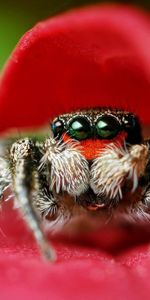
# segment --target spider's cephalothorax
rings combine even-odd
[[[11,188],[29,225],[33,231],[36,239],[46,257],[52,259],[54,256],[53,252],[47,244],[43,233],[41,220],[46,218],[53,227],[60,225],[79,215],[87,215],[100,221],[110,218],[122,218],[134,220],[150,220],[149,214],[150,204],[150,184],[149,141],[143,141],[140,125],[138,119],[134,114],[124,111],[105,108],[98,108],[94,109],[83,110],[58,116],[51,124],[51,137],[40,143],[34,140],[27,138],[15,142],[11,147],[7,159],[0,157],[0,186],[2,195],[8,186]]]

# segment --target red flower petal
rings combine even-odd
[[[134,111],[139,114],[143,122],[147,123],[150,122],[150,116],[147,108],[150,95],[150,27],[149,16],[137,10],[122,6],[115,6],[101,5],[77,10],[61,15],[40,23],[27,33],[23,37],[8,61],[3,76],[1,85],[0,106],[0,111],[1,129],[5,129],[13,126],[29,126],[40,125],[47,121],[56,114],[73,109],[91,106],[104,106],[109,105],[115,107],[122,107]]]
[[[0,236],[0,286],[1,298],[9,300],[14,299],[37,299],[49,299],[60,300],[64,299],[68,300],[85,299],[89,300],[98,299],[110,299],[114,300],[119,299],[126,300],[124,299],[135,300],[148,299],[150,291],[149,278],[150,261],[149,254],[149,243],[141,246],[133,245],[128,250],[119,246],[123,243],[129,244],[129,240],[134,238],[134,233],[129,229],[129,236],[126,234],[127,230],[116,230],[109,235],[109,230],[105,237],[97,236],[106,243],[105,250],[100,248],[98,244],[94,247],[90,244],[69,244],[59,241],[55,242],[58,255],[58,261],[54,264],[46,263],[40,260],[31,236],[22,222],[16,214],[16,211],[7,209],[10,203],[4,206],[2,217],[0,221],[0,226],[2,234]],[[137,235],[141,235],[140,231]]]
[[[55,114],[75,108],[96,105],[105,105],[120,106],[134,110],[139,114],[144,122],[150,122],[149,113],[147,107],[150,94],[150,53],[149,18],[136,10],[123,7],[107,6],[96,6],[96,7],[79,10],[53,18],[52,20],[41,23],[24,36],[9,60],[4,72],[1,85],[0,108],[1,130],[14,126],[28,126],[39,125],[47,121]],[[13,210],[8,211],[4,209],[0,219],[0,227],[1,231],[0,240],[0,294],[2,299],[52,299],[56,300],[63,299],[116,299],[147,299],[150,293],[149,278],[150,261],[149,254],[149,238],[138,231],[139,240],[131,229],[129,237],[126,230],[119,229],[112,232],[105,232],[100,235],[85,240],[85,245],[80,243],[72,244],[59,241],[55,242],[58,255],[58,262],[53,265],[39,261],[39,257],[31,236],[22,223],[17,219]],[[139,245],[142,236],[142,245]]]

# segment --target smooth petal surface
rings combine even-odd
[[[32,30],[25,34],[17,46],[6,65],[1,82],[0,95],[0,121],[1,130],[11,127],[38,126],[49,121],[55,115],[73,109],[92,106],[108,106],[119,107],[136,112],[145,124],[150,122],[150,117],[147,108],[150,96],[150,23],[148,15],[135,9],[122,6],[108,5],[100,5],[91,7],[75,10],[39,23]]]
[[[94,237],[78,242],[70,243],[61,240],[53,241],[57,251],[58,257],[58,261],[54,264],[47,263],[40,258],[34,242],[31,235],[18,215],[17,211],[11,210],[11,205],[7,203],[3,208],[3,213],[0,220],[1,235],[0,236],[0,287],[1,299],[14,299],[19,300],[20,298],[24,300],[29,299],[45,300],[48,299],[60,300],[64,299],[68,300],[71,299],[75,300],[80,299],[94,300],[101,299],[123,299],[135,300],[148,299],[150,291],[149,278],[150,260],[149,241],[148,232],[145,233],[145,238],[142,231],[137,232],[131,229],[106,230],[105,234],[100,232]],[[144,243],[140,244],[141,235]]]

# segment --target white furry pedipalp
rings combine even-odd
[[[109,146],[101,151],[98,156],[94,161],[91,168],[91,174],[90,185],[96,195],[104,195],[112,199],[116,197],[122,198],[122,187],[126,179],[132,181],[133,185],[132,192],[134,192],[138,185],[138,180],[139,176],[143,175],[146,165],[148,158],[148,152],[149,150],[147,145],[134,145],[129,148],[117,146],[111,143]]]
[[[84,157],[82,156],[80,148],[78,143],[74,141],[68,141],[63,143],[51,138],[46,141],[44,146],[46,150],[46,152],[42,159],[41,163],[45,165],[46,164],[50,164],[50,190],[55,189],[56,193],[63,191],[67,191],[69,195],[78,196],[86,191],[89,185],[89,170],[88,163]]]

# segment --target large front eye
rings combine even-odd
[[[90,124],[87,119],[86,119],[83,117],[77,117],[75,118],[70,122],[68,131],[69,131],[70,136],[78,140],[83,140],[89,137],[91,133],[91,129]]]
[[[96,127],[98,137],[100,137],[102,139],[111,139],[117,135],[121,128],[119,121],[114,117],[110,115],[104,115],[100,117],[97,122]]]
[[[63,132],[64,128],[64,125],[62,121],[58,119],[58,121],[57,119],[54,123],[53,122],[51,126],[53,134],[54,134],[54,137],[60,137],[60,136]]]

